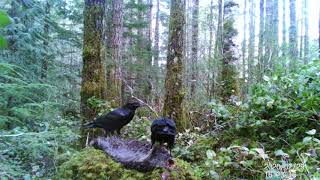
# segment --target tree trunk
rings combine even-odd
[[[165,82],[165,100],[163,110],[163,117],[169,117],[175,120],[177,127],[178,131],[182,131],[190,125],[186,118],[183,106],[183,101],[185,94],[183,87],[184,55],[183,57],[184,39],[185,10],[184,4],[184,0],[172,0],[171,3],[168,44],[167,65],[167,70]]]
[[[235,36],[237,35],[237,31],[234,27],[234,16],[233,9],[237,7],[238,5],[232,1],[227,1],[227,2],[224,6],[223,25],[223,29],[222,52],[222,70],[220,80],[221,78],[221,86],[219,89],[220,95],[224,104],[226,104],[236,96],[237,97],[239,96],[238,77],[235,67],[234,62],[237,61],[237,56],[236,58],[234,50],[236,47],[234,40]]]
[[[252,84],[253,80],[253,74],[254,76],[253,67],[254,61],[255,43],[255,4],[254,0],[249,0],[250,6],[249,12],[250,16],[249,25],[249,36],[248,53],[248,81],[249,85]]]
[[[287,38],[286,23],[286,0],[283,0],[282,3],[283,6],[282,7],[283,10],[282,15],[282,20],[283,18],[282,23],[282,49],[281,47],[282,54],[282,58],[285,58],[287,54],[287,40],[286,36]],[[284,68],[285,66],[285,60],[283,60],[282,65]]]
[[[191,64],[192,68],[191,73],[192,73],[191,78],[191,97],[193,97],[195,93],[196,89],[197,75],[198,71],[197,69],[198,55],[198,42],[199,26],[198,22],[199,10],[199,0],[193,0],[193,4],[192,21],[192,51]]]
[[[213,18],[214,18],[213,11],[214,6],[213,5],[213,0],[211,0],[210,15],[210,22],[209,29],[210,33],[209,44],[209,53],[208,58],[209,63],[208,84],[207,89],[209,97],[210,98],[212,98],[214,94],[213,93],[211,89],[211,88],[214,83],[214,59],[212,58],[213,40],[213,31],[214,27]]]
[[[264,0],[260,0],[259,8],[260,10],[260,15],[259,32],[259,36],[258,53],[258,80],[261,81],[264,68],[264,49],[265,41],[264,43],[265,36],[264,38],[265,28],[265,21],[264,4]]]
[[[214,56],[215,62],[216,60],[215,66],[217,66],[221,65],[222,58],[223,52],[223,12],[223,8],[224,4],[223,0],[219,0],[218,3],[218,17],[217,28],[215,44]],[[213,72],[214,75],[211,87],[211,94],[214,96],[218,88],[216,86],[216,80],[219,78],[221,78],[221,72]],[[219,69],[219,67],[215,67],[215,69]]]
[[[92,121],[97,114],[94,108],[90,106],[88,100],[93,97],[100,99],[106,99],[106,93],[105,68],[101,54],[101,49],[103,45],[103,38],[102,34],[103,30],[103,24],[104,8],[105,0],[85,0],[84,21],[84,26],[83,49],[83,55],[82,53],[83,60],[82,79],[80,97],[81,95],[81,106],[82,124]],[[84,138],[86,134],[85,129],[81,128],[81,143],[84,143]]]
[[[289,36],[289,50],[290,64],[291,70],[295,69],[298,61],[298,57],[297,40],[297,29],[296,12],[296,0],[290,0],[290,19]]]
[[[247,0],[244,0],[243,20],[244,22],[243,34],[242,51],[242,68],[243,80],[242,93],[243,97],[247,92],[247,81],[246,74],[247,76],[246,59],[246,51],[247,47],[246,42],[247,36],[246,38],[247,30]],[[251,18],[250,19],[251,21]]]
[[[308,6],[308,0],[304,0],[304,26],[305,30],[304,39],[304,64],[307,64],[308,62],[309,57],[310,59],[309,54],[309,23]]]
[[[160,0],[157,0],[156,13],[155,29],[154,44],[154,51],[155,49],[154,58],[154,63],[157,69],[159,66],[159,51],[160,53],[159,44],[159,27],[160,11]]]
[[[271,36],[273,36],[273,1],[275,0],[268,0],[266,1],[266,5],[265,28],[265,34],[264,39],[265,37],[264,44],[265,51],[263,68],[263,74],[267,71],[270,66],[272,62],[273,53],[273,38],[275,38]]]
[[[276,61],[278,57],[279,51],[279,36],[278,38],[279,32],[279,5],[278,1],[280,0],[273,0],[272,13],[273,17],[272,24],[272,54],[271,58],[272,60],[269,65],[270,69],[270,70],[274,69],[275,64],[277,63]]]
[[[108,85],[109,89],[108,94],[108,98],[109,100],[114,102],[113,104],[116,106],[120,106],[122,101],[122,88],[121,90],[122,84],[122,69],[121,64],[122,56],[123,26],[123,0],[112,0],[112,20],[111,41],[111,50],[110,48],[111,55],[112,65],[109,70],[109,76],[108,74],[109,80]]]

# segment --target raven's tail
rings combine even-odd
[[[82,126],[85,128],[95,128],[96,126],[94,122],[90,122],[85,124]]]

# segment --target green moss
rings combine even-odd
[[[84,179],[89,180],[100,179],[123,180],[150,180],[148,179],[157,180],[157,179],[161,180],[161,175],[165,174],[170,179],[177,179],[181,180],[188,179],[201,179],[194,175],[193,169],[187,162],[177,159],[176,160],[176,167],[172,170],[168,170],[161,168],[156,169],[150,172],[143,173],[138,171],[129,169],[125,169],[121,164],[114,161],[109,157],[102,151],[91,148],[87,148],[75,154],[74,154],[72,158],[66,162],[62,164],[59,168],[57,177],[54,179],[75,179],[80,180]]]

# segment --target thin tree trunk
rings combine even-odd
[[[211,73],[208,73],[208,93],[210,98],[214,97],[213,96],[213,94],[211,90],[211,87],[214,82],[214,68],[213,63],[214,65],[214,59],[212,58],[213,40],[213,25],[214,27],[213,20],[213,4],[213,0],[211,0],[210,13],[210,22],[209,29],[210,33],[209,46],[209,53],[208,57],[209,61],[209,72]]]
[[[287,28],[286,23],[286,0],[283,0],[282,3],[283,7],[282,5],[283,12],[282,13],[282,49],[281,47],[282,51],[282,58],[286,57],[287,53],[287,31],[286,26]],[[285,60],[283,60],[282,65],[284,68],[285,66]]]
[[[171,3],[170,17],[169,30],[167,62],[167,70],[165,82],[165,100],[163,110],[163,116],[171,118],[175,120],[177,127],[178,131],[182,131],[189,126],[189,123],[185,116],[183,105],[184,94],[183,89],[184,54],[183,56],[184,49],[184,35],[185,13],[185,0],[172,0]]]
[[[305,31],[304,36],[304,64],[307,64],[308,62],[309,57],[310,59],[309,54],[309,23],[308,6],[308,0],[304,0],[304,14],[303,12],[304,16],[304,27]]]
[[[278,1],[280,0],[273,0],[272,11],[273,19],[271,23],[272,27],[272,57],[271,55],[272,60],[270,63],[270,67],[271,71],[273,68],[274,70],[275,64],[277,64],[276,60],[277,60],[279,52],[279,17],[279,5]]]
[[[247,90],[247,79],[246,77],[247,73],[246,68],[247,70],[246,61],[246,51],[247,47],[246,43],[247,25],[247,0],[244,0],[243,20],[244,22],[243,34],[242,51],[242,69],[243,79],[243,83],[242,90],[243,88],[242,95],[244,96],[246,94]],[[251,17],[251,14],[250,15]],[[251,18],[250,19],[251,21]]]
[[[196,90],[197,74],[198,51],[198,42],[199,26],[198,22],[199,10],[199,0],[193,0],[193,4],[192,21],[192,51],[191,64],[192,68],[191,73],[192,73],[191,78],[191,97],[194,96]]]
[[[265,45],[265,55],[264,59],[263,70],[264,72],[268,71],[268,68],[270,68],[272,63],[273,52],[273,45],[274,47],[273,40],[274,40],[273,33],[274,28],[273,27],[273,4],[274,6],[273,1],[275,0],[267,0],[266,3],[266,14],[265,21],[266,19],[265,26],[265,37],[264,35],[265,41],[264,39]]]
[[[296,12],[296,0],[290,0],[290,20],[289,37],[289,48],[290,64],[291,70],[295,69],[298,61],[298,57],[297,42],[297,29]]]
[[[253,80],[253,67],[254,61],[255,43],[255,4],[254,0],[249,0],[250,4],[250,8],[249,12],[250,16],[249,27],[249,36],[248,53],[248,81],[249,85],[252,84]]]
[[[264,38],[265,28],[265,22],[264,5],[264,0],[260,0],[259,8],[260,10],[260,15],[259,32],[259,36],[258,53],[258,77],[259,81],[261,81],[264,68],[263,66],[264,64],[264,49],[265,41],[264,43],[265,36]]]
[[[155,49],[154,58],[154,63],[156,66],[157,69],[159,66],[159,51],[160,53],[159,44],[159,26],[160,10],[160,0],[157,0],[156,13],[155,29],[154,44],[154,51]]]

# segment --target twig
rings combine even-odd
[[[4,135],[0,135],[0,137],[16,137],[24,135],[34,135],[41,134],[46,132],[48,131],[42,131],[44,132],[34,133],[35,132],[26,133],[12,134]]]
[[[89,139],[89,131],[87,134],[86,143],[86,147],[88,147]]]
[[[158,113],[156,112],[158,111],[156,111],[149,105],[140,99],[132,95],[131,97],[139,101],[141,101],[139,102],[146,106],[153,112],[154,112],[157,117],[159,117]]]

